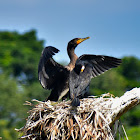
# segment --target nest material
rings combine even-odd
[[[45,102],[41,102],[36,100],[38,103],[33,109],[29,111],[30,114],[27,120],[26,124],[22,130],[24,133],[26,135],[20,138],[37,139],[53,139],[51,140],[60,139],[64,140],[69,139],[74,139],[72,140],[81,139],[87,139],[87,140],[92,138],[95,139],[105,139],[107,138],[111,140],[113,138],[110,127],[109,126],[104,116],[105,116],[109,109],[109,105],[107,110],[106,105],[106,101],[112,102],[110,101],[114,98],[105,98],[102,97],[98,98],[86,98],[81,100],[80,103],[81,103],[80,107],[74,108],[70,105],[71,101],[64,101],[60,103],[53,105],[52,106],[53,103],[49,101]]]
[[[80,106],[76,108],[74,108],[70,105],[71,101],[63,101],[59,103],[49,102],[51,101],[43,102],[36,100],[32,100],[38,103],[36,106],[29,102],[27,102],[27,104],[33,106],[33,109],[29,111],[29,115],[27,119],[27,121],[24,127],[20,129],[24,134],[25,135],[20,138],[23,139],[46,140],[79,140],[114,140],[114,135],[116,132],[112,133],[112,131],[110,128],[114,122],[117,120],[114,118],[120,118],[116,115],[120,114],[121,111],[116,114],[113,113],[116,112],[117,107],[121,108],[120,104],[121,104],[125,105],[125,103],[123,102],[119,104],[117,103],[119,98],[121,101],[121,96],[120,98],[116,97],[116,98],[112,97],[112,95],[108,94],[104,94],[100,97],[95,99],[95,96],[91,96],[91,98],[85,98],[80,100]],[[128,108],[128,104],[126,102],[127,106]],[[137,98],[132,97],[135,99]],[[139,96],[140,98],[140,93]],[[108,96],[107,98],[105,97]],[[115,102],[115,107],[114,105]]]

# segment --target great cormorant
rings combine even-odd
[[[87,38],[76,38],[72,40],[68,43],[67,49],[67,53],[68,53],[70,59],[70,63],[66,66],[61,65],[56,62],[52,57],[54,55],[60,51],[54,47],[50,46],[46,47],[42,52],[40,60],[38,67],[38,77],[41,84],[43,88],[51,90],[51,94],[50,95],[46,100],[57,101],[67,94],[69,90],[69,79],[70,71],[72,71],[75,66],[76,61],[78,58],[74,51],[78,44],[79,44],[85,40],[86,40],[90,37],[85,37]]]
[[[88,95],[89,89],[89,84],[92,78],[93,78],[99,75],[112,68],[114,68],[120,65],[122,60],[114,57],[99,55],[83,55],[79,57],[76,62],[75,67],[70,73],[69,80],[70,96],[72,100],[72,101],[71,105],[76,107],[80,105],[79,97],[80,98],[82,98]]]

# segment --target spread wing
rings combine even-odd
[[[60,51],[54,47],[50,46],[49,46],[45,48],[44,49],[42,52],[40,60],[38,67],[38,78],[43,88],[48,89],[54,89],[57,84],[58,81],[60,81],[61,76],[64,70],[65,72],[66,70],[63,66],[59,64],[55,61],[53,61],[55,60],[51,57]]]
[[[82,61],[85,65],[87,64],[91,65],[92,69],[92,78],[93,78],[99,75],[112,68],[114,68],[120,65],[122,61],[122,60],[117,58],[108,56],[100,55],[82,55],[82,57],[81,55],[77,61],[78,64],[78,61]]]

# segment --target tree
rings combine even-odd
[[[20,34],[16,32],[0,32],[0,55],[1,57],[0,62],[0,66],[2,69],[2,71],[7,71],[9,74],[14,76],[18,78],[19,81],[30,82],[35,82],[33,81],[37,80],[37,68],[40,56],[40,54],[43,48],[43,45],[44,41],[42,40],[38,40],[36,36],[36,31],[34,30],[32,30],[23,34]]]
[[[118,70],[119,73],[124,76],[124,77],[127,81],[126,89],[128,90],[133,88],[134,87],[138,87],[140,86],[139,82],[140,84],[140,60],[137,58],[133,56],[128,56],[130,57],[125,57],[123,58],[123,62],[121,66]]]
[[[24,95],[24,90],[22,86],[17,84],[17,82],[15,78],[10,77],[4,73],[2,74],[0,74],[0,110],[0,136],[4,138],[2,139],[9,140],[15,139],[17,138],[17,134],[14,130],[14,129],[16,126],[19,127],[24,123],[22,119],[26,117],[27,116],[26,113],[28,108],[22,105],[25,101]],[[22,124],[21,122],[22,120]]]
[[[105,74],[101,75],[100,76],[93,79],[92,80],[90,86],[90,93],[93,95],[98,95],[109,92],[112,94],[116,95],[114,96],[119,96],[123,94],[124,91],[125,93],[125,89],[127,82],[124,77],[120,74],[118,73],[116,69],[113,69],[109,71],[104,73]]]

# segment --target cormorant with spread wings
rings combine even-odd
[[[38,77],[40,82],[43,87],[43,88],[47,89],[52,90],[50,96],[46,100],[57,101],[64,97],[68,92],[70,88],[70,97],[72,101],[71,105],[76,107],[80,105],[80,101],[79,98],[82,98],[86,96],[89,90],[89,84],[91,80],[91,79],[99,75],[112,68],[114,68],[120,65],[122,60],[114,57],[99,55],[93,55],[85,54],[79,57],[76,55],[74,51],[78,44],[79,44],[85,40],[86,40],[90,37],[85,37],[87,38],[76,38],[72,40],[68,43],[67,50],[68,55],[70,59],[70,63],[66,66],[60,65],[51,57],[60,51],[54,47],[50,46],[46,47],[42,52],[40,60],[38,67]]]

